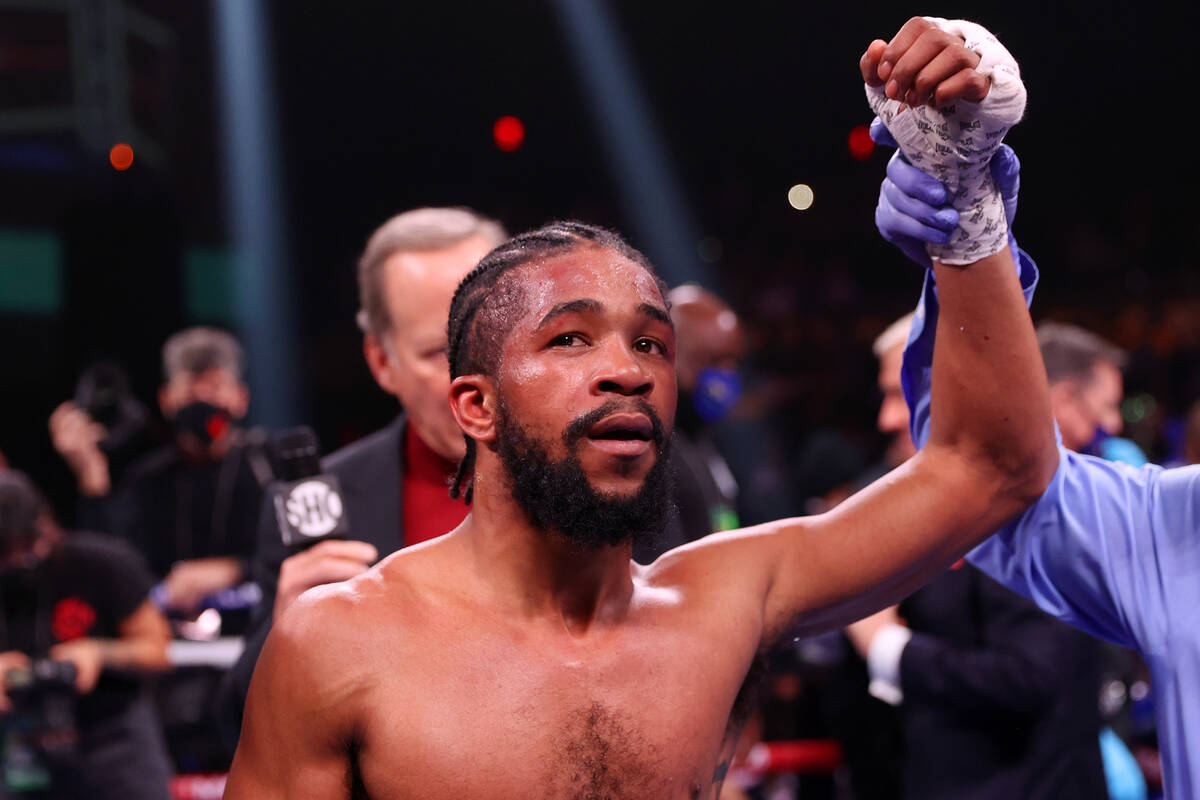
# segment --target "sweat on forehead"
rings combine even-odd
[[[555,222],[533,231],[521,234],[494,249],[461,282],[452,301],[448,324],[448,340],[451,377],[474,373],[494,375],[497,367],[501,345],[521,315],[534,285],[521,278],[519,267],[536,266],[581,248],[608,250],[646,270],[656,283],[662,298],[666,296],[665,286],[657,277],[648,259],[613,231],[577,222]],[[603,261],[597,261],[596,269],[604,269]]]

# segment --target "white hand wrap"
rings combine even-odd
[[[865,86],[868,103],[893,135],[909,162],[947,185],[951,204],[960,214],[960,222],[948,245],[926,244],[930,257],[948,265],[968,264],[1000,251],[1007,246],[1007,222],[1000,193],[991,175],[989,163],[1008,130],[1022,118],[1027,95],[1015,59],[991,33],[978,24],[967,21],[925,17],[943,31],[963,37],[966,47],[982,57],[976,69],[992,79],[987,96],[979,104],[960,100],[940,111],[925,105],[900,111],[901,102],[887,98],[883,87]]]

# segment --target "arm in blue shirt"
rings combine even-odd
[[[1035,602],[1043,610],[1076,627],[1120,645],[1150,653],[1163,643],[1174,616],[1172,608],[1200,609],[1200,466],[1166,470],[1152,465],[1136,468],[1075,453],[1059,446],[1059,469],[1042,499],[969,554],[969,560],[998,581]],[[929,379],[938,311],[937,291],[931,274],[927,274],[902,366],[902,383],[910,410],[913,441],[922,446],[928,435],[930,416]],[[1036,264],[1021,251],[1018,268],[1027,303],[1031,300],[1038,276]]]

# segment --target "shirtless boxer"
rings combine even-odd
[[[228,784],[228,798],[716,798],[742,721],[744,690],[756,659],[784,634],[805,635],[843,625],[902,598],[1034,500],[1048,484],[1057,460],[1044,371],[1007,245],[964,268],[935,264],[941,303],[933,391],[937,412],[929,444],[906,464],[826,515],[788,520],[711,536],[672,551],[645,568],[630,561],[632,539],[660,529],[666,492],[663,463],[675,410],[674,337],[662,288],[643,256],[610,233],[574,223],[557,223],[502,244],[463,281],[450,308],[451,407],[469,442],[457,489],[469,494],[473,509],[462,525],[443,537],[398,552],[359,578],[307,591],[283,616],[268,639],[251,686],[245,725]],[[985,97],[989,80],[973,69],[979,56],[924,20],[911,20],[890,44],[875,43],[862,59],[863,78],[897,98],[939,86],[935,102]]]

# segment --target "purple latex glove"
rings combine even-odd
[[[909,259],[925,268],[932,264],[925,247],[925,242],[946,243],[958,223],[958,212],[946,204],[946,190],[943,184],[912,166],[897,149],[887,165],[887,176],[882,183],[875,218],[877,228],[884,239],[898,247]],[[1016,241],[1012,229],[1017,207],[1020,163],[1014,151],[1007,145],[1001,145],[989,166],[1000,190],[1009,228],[1009,242],[1014,261],[1018,261]],[[896,142],[877,116],[870,125],[870,135],[877,144],[896,147]]]

